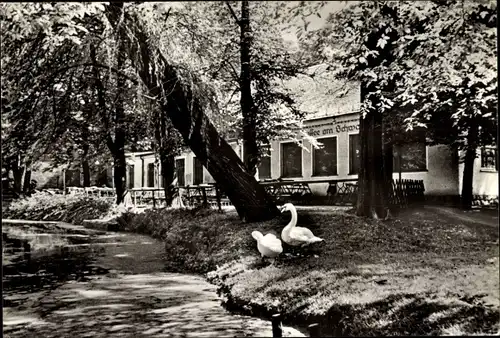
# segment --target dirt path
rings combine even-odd
[[[64,244],[67,249],[61,250],[50,249],[57,254],[45,256],[33,255],[28,262],[16,261],[4,270],[3,323],[4,337],[186,337],[232,337],[236,336],[259,337],[272,336],[271,322],[245,316],[233,315],[221,307],[216,288],[201,277],[163,272],[163,244],[148,237],[130,234],[105,233],[90,236],[86,243],[82,243],[82,237],[76,237],[80,243]],[[300,331],[284,326],[284,336],[304,336]],[[31,240],[39,235],[32,232],[23,238]],[[57,246],[59,242],[51,239],[51,246]],[[65,254],[69,248],[72,254]]]
[[[425,209],[431,210],[439,214],[444,215],[452,219],[464,222],[480,224],[495,227],[499,227],[498,218],[498,214],[488,212],[488,213],[481,211],[474,211],[466,212],[462,210],[449,207],[431,206],[425,206]]]

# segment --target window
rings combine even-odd
[[[287,143],[281,143],[281,169],[282,177],[302,177],[302,148],[298,145],[292,142]]]
[[[258,169],[258,175],[259,179],[262,179],[271,178],[271,166],[270,149],[271,148],[267,147],[266,148],[263,155],[260,160],[260,163]]]
[[[352,134],[350,135],[349,136],[349,173],[350,175],[357,174],[359,173],[360,163],[360,138],[359,134]]]
[[[128,168],[128,188],[130,189],[134,188],[134,174],[135,166],[133,165],[129,165]]]
[[[337,137],[332,137],[330,138],[324,138],[317,140],[323,144],[322,148],[320,149],[313,148],[313,176],[326,176],[337,175]]]
[[[183,159],[179,159],[175,160],[175,168],[178,181],[177,180],[177,185],[180,186],[185,186],[185,160]]]
[[[496,158],[496,148],[494,147],[483,147],[481,150],[481,168],[488,169],[493,169],[498,171],[498,164]]]
[[[150,187],[154,187],[154,171],[155,173],[154,167],[154,163],[149,163],[147,169],[147,186]]]
[[[203,183],[203,166],[201,162],[202,161],[199,161],[197,157],[194,157],[194,161],[193,166],[194,166],[193,170],[194,174],[194,179],[193,183],[194,185],[198,185]]]
[[[402,172],[408,172],[423,171],[427,170],[426,150],[426,146],[425,142],[415,142],[403,144],[399,146],[394,146],[393,157],[393,166],[394,172],[399,172],[400,166]]]

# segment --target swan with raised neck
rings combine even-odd
[[[290,211],[292,218],[285,228],[282,230],[281,235],[283,241],[288,244],[294,246],[305,246],[314,243],[323,241],[323,239],[318,237],[314,235],[310,229],[303,227],[298,227],[296,226],[298,218],[297,212],[295,206],[290,203],[286,203],[280,208],[282,213],[286,211]]]

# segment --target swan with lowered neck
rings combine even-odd
[[[292,218],[288,225],[282,230],[281,237],[284,242],[292,246],[305,246],[309,245],[313,243],[325,241],[323,239],[318,237],[314,235],[310,229],[303,227],[296,227],[297,219],[297,213],[296,209],[294,205],[290,203],[286,203],[280,208],[282,213],[286,211],[291,211]]]
[[[252,236],[257,242],[257,247],[262,257],[276,258],[283,250],[281,240],[274,235],[270,233],[264,236],[261,232],[257,231],[253,231]]]

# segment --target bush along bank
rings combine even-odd
[[[83,220],[103,218],[113,212],[116,208],[114,201],[85,195],[55,195],[45,192],[38,192],[29,197],[13,200],[9,206],[3,210],[2,218],[42,221],[60,221],[75,224],[82,224]]]
[[[284,323],[303,327],[315,322],[320,323],[321,335],[350,335],[469,334],[473,333],[494,334],[499,331],[498,276],[498,259],[490,260],[498,255],[498,235],[495,229],[478,225],[454,224],[438,218],[412,213],[387,222],[367,220],[342,212],[331,214],[299,214],[299,225],[308,227],[317,235],[326,239],[325,243],[306,250],[292,250],[284,244],[285,251],[273,265],[262,264],[251,232],[256,229],[279,236],[282,228],[289,220],[289,214],[268,222],[244,224],[235,215],[218,213],[211,210],[193,210],[150,210],[138,215],[132,215],[126,229],[151,235],[164,241],[166,249],[166,262],[172,271],[206,273],[208,280],[217,285],[226,307],[231,310],[268,319],[275,313],[281,313]],[[302,257],[286,255],[293,251],[303,251]]]

